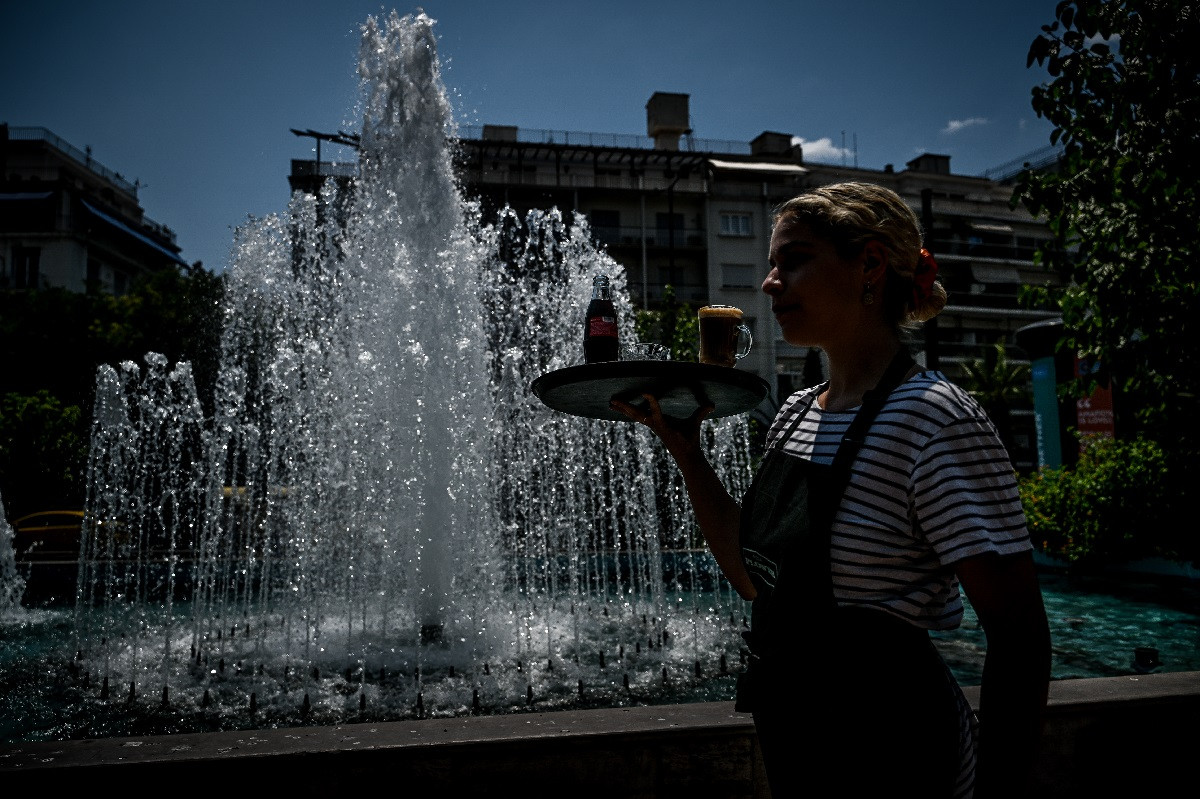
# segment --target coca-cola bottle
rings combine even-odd
[[[584,323],[584,354],[586,363],[592,363],[618,360],[618,334],[616,309],[612,301],[608,275],[600,274],[594,277],[592,295],[588,306]]]

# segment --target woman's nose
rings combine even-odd
[[[769,294],[775,293],[780,289],[782,285],[778,277],[778,273],[776,269],[771,269],[761,284],[761,289],[764,293]]]

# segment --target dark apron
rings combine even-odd
[[[772,790],[777,799],[812,787],[815,776],[827,775],[849,789],[856,778],[861,784],[844,795],[865,795],[907,786],[926,796],[950,795],[958,768],[959,714],[955,684],[926,631],[876,609],[838,607],[833,596],[830,555],[831,526],[849,471],[786,454],[778,446],[768,452],[743,500],[740,535],[743,557],[757,593],[752,605],[747,658],[737,683],[736,710],[753,713]],[[810,406],[801,410],[779,442],[787,442]],[[797,732],[809,732],[802,749],[797,749]]]
[[[828,548],[828,523],[835,509],[832,501],[833,471],[830,466],[787,455],[777,447],[768,452],[743,499],[740,538],[744,560],[757,594],[751,609],[751,629],[745,635],[754,667],[769,658],[786,655],[787,636],[780,633],[780,625],[794,625],[797,620],[795,613],[811,614],[815,609],[818,620],[832,610],[833,599]],[[804,407],[780,440],[787,442],[810,408]]]

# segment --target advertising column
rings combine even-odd
[[[1057,360],[1056,355],[1062,332],[1062,319],[1048,319],[1027,325],[1017,330],[1014,335],[1017,345],[1023,349],[1030,359],[1038,464],[1039,468],[1060,468],[1063,464],[1063,450],[1058,393]],[[1069,363],[1060,364],[1064,373]]]
[[[1063,465],[1057,391],[1057,382],[1054,356],[1036,358],[1031,361],[1031,369],[1038,461],[1039,467],[1057,468]]]
[[[1079,434],[1079,447],[1081,453],[1085,449],[1088,439],[1094,436],[1113,437],[1115,433],[1115,427],[1111,384],[1103,385],[1098,382],[1090,395],[1076,400],[1076,428]],[[1094,373],[1099,369],[1099,362],[1082,360],[1076,355],[1075,362],[1075,377],[1081,378]]]

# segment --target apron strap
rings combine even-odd
[[[859,410],[843,437],[834,458],[829,486],[830,492],[830,501],[822,505],[821,518],[814,518],[813,530],[824,536],[820,550],[828,558],[831,546],[832,524],[849,482],[852,464],[866,436],[867,431],[893,390],[903,382],[906,375],[915,363],[907,349],[902,346],[887,368],[876,387],[865,394]],[[828,595],[831,603],[836,604],[832,582],[832,572],[830,568]]]
[[[859,410],[841,441],[833,462],[835,478],[834,486],[843,489],[848,482],[851,463],[864,440],[867,430],[893,390],[903,382],[905,376],[915,362],[903,346],[889,365],[876,387],[865,394]],[[839,489],[839,500],[842,493]]]

